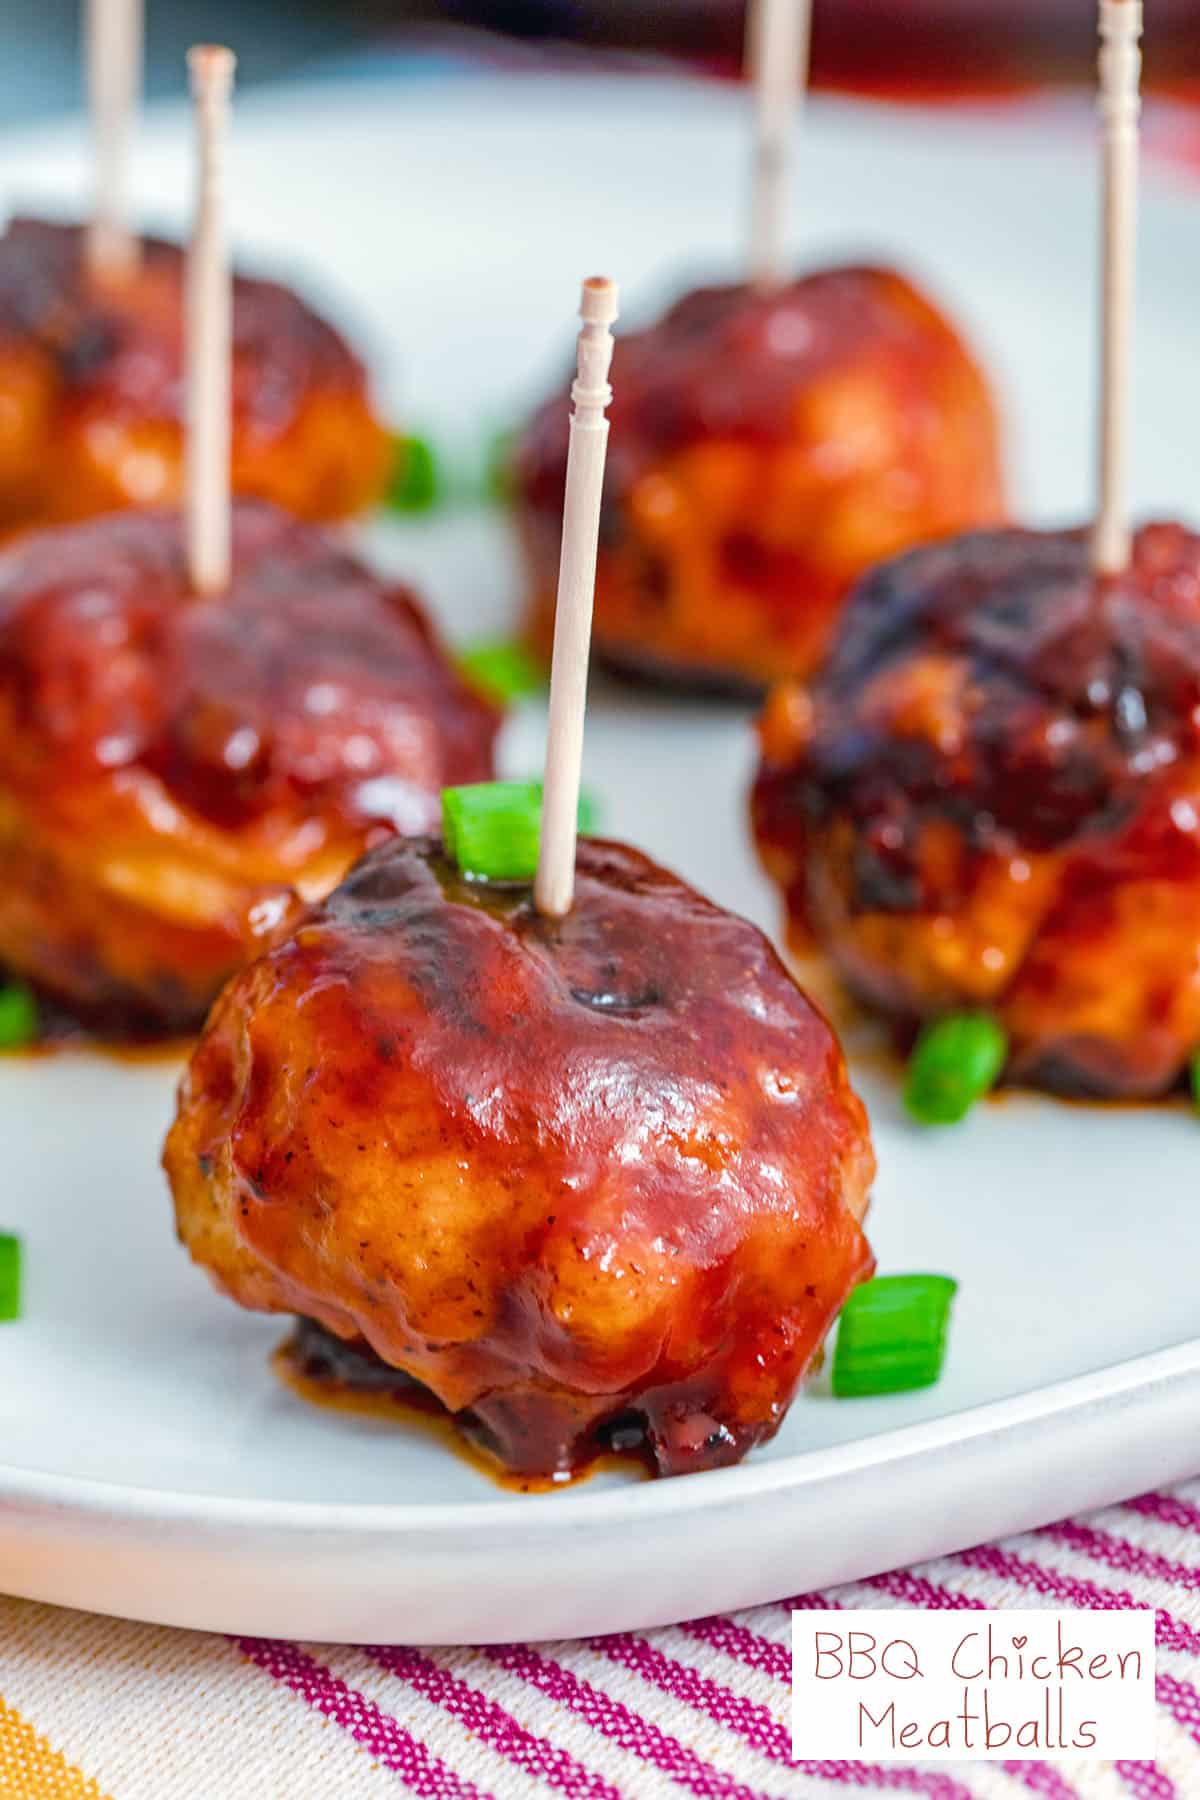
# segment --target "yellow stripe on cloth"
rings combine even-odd
[[[0,1795],[6,1800],[108,1800],[95,1781],[51,1747],[26,1719],[0,1697]]]

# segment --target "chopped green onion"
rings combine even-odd
[[[0,1049],[11,1049],[25,1046],[36,1038],[38,1029],[38,1006],[34,994],[22,984],[12,983],[0,987]]]
[[[517,433],[510,428],[494,434],[487,446],[485,458],[484,479],[484,494],[486,499],[498,504],[505,504],[513,497],[514,483],[512,464],[513,453],[517,440]]]
[[[22,1264],[22,1246],[19,1238],[9,1234],[0,1234],[0,1322],[10,1322],[19,1318],[21,1310]]]
[[[540,840],[541,794],[537,783],[528,782],[488,782],[444,789],[442,794],[443,832],[446,852],[464,874],[499,881],[529,881],[536,872]]]
[[[385,505],[392,510],[408,513],[426,512],[434,508],[442,497],[443,482],[437,458],[430,441],[415,435],[394,437],[393,442],[393,466],[385,496]]]
[[[855,1289],[841,1313],[831,1376],[832,1391],[838,1398],[898,1393],[930,1386],[939,1379],[944,1362],[950,1309],[958,1284],[948,1277],[933,1275],[879,1277]]]
[[[1008,1054],[1008,1040],[1005,1031],[989,1013],[953,1014],[923,1028],[909,1062],[903,1098],[911,1116],[924,1124],[953,1124],[964,1118],[974,1103],[992,1088],[1002,1071]]]
[[[543,663],[518,642],[506,640],[481,640],[465,647],[459,654],[459,666],[474,684],[499,703],[508,703],[544,689],[548,680],[548,671]]]
[[[1193,1054],[1189,1067],[1190,1084],[1193,1101],[1197,1109],[1200,1110],[1200,1050]]]
[[[498,781],[443,789],[442,795],[443,833],[446,852],[465,875],[497,881],[528,882],[536,872],[540,840],[542,785],[540,781]],[[583,836],[595,831],[599,811],[592,796],[581,790],[577,826]]]

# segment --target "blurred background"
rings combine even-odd
[[[148,0],[148,91],[158,94],[182,90],[182,50],[197,39],[224,39],[238,46],[242,85],[326,69],[341,74],[390,57],[427,65],[443,58],[601,62],[683,60],[714,76],[733,76],[739,68],[744,20],[742,0]],[[815,85],[917,99],[993,92],[1032,85],[1086,83],[1094,68],[1095,12],[1093,0],[815,0],[813,63]],[[77,45],[79,0],[0,0],[0,115],[8,125],[70,109],[81,100]],[[1148,82],[1163,90],[1200,92],[1200,0],[1149,0],[1153,26],[1146,52]]]

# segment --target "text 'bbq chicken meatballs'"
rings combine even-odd
[[[490,776],[497,715],[453,671],[410,592],[380,580],[322,533],[256,501],[234,508],[233,573],[228,591],[202,599],[189,590],[179,515],[130,512],[27,535],[0,555],[0,965],[24,976],[98,1030],[138,1033],[187,1029],[199,1023],[221,984],[297,894],[308,900],[327,892],[371,841],[390,830],[428,831],[439,817],[442,786]]]
[[[618,339],[614,358],[611,430],[595,598],[594,651],[611,665],[696,685],[758,688],[774,678],[808,673],[822,653],[844,594],[868,566],[909,546],[1004,519],[997,416],[986,378],[948,320],[900,274],[866,267],[819,272],[765,294],[745,287],[709,287],[684,296],[652,329]],[[552,636],[569,410],[557,394],[529,424],[513,455],[517,514],[529,572],[532,634],[544,649]]]
[[[16,218],[0,239],[0,531],[130,507],[172,505],[181,499],[183,480],[184,256],[176,246],[154,239],[141,239],[141,263],[126,276],[98,279],[87,268],[83,228]],[[271,500],[303,518],[332,519],[358,512],[377,498],[387,471],[388,438],[372,411],[364,368],[339,334],[283,285],[237,277],[233,293],[233,483],[235,492]]]
[[[998,532],[915,552],[870,575],[851,599],[827,667],[809,692],[785,684],[771,696],[762,725],[763,758],[752,805],[764,862],[783,888],[798,937],[812,933],[858,995],[905,1027],[964,1007],[990,1009],[1010,1037],[1010,1078],[1073,1093],[1134,1097],[1170,1090],[1200,1043],[1200,538],[1180,525],[1156,524],[1139,532],[1127,574],[1093,577],[1083,533]]]
[[[535,1476],[571,1471],[611,1437],[626,1446],[643,1431],[658,1472],[672,1474],[729,1463],[773,1434],[846,1295],[873,1267],[861,1226],[874,1164],[864,1110],[850,1087],[838,1043],[756,928],[722,911],[630,847],[590,839],[579,843],[575,909],[560,923],[539,917],[528,890],[461,878],[437,840],[395,840],[372,851],[299,927],[232,980],[215,1008],[185,1075],[165,1155],[182,1241],[223,1290],[247,1308],[296,1314],[424,1385],[510,1470]]]

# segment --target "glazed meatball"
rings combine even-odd
[[[781,884],[797,939],[815,936],[856,994],[908,1030],[922,1020],[964,1008],[991,1008],[1010,1034],[1012,1080],[1090,1095],[1156,1096],[1173,1087],[1200,1041],[1200,537],[1176,524],[1155,524],[1139,532],[1127,574],[1093,578],[1084,534],[1002,531],[915,552],[868,576],[850,601],[828,665],[809,691],[784,684],[772,694],[762,724],[763,758],[752,805],[765,863]]]
[[[235,506],[233,576],[228,592],[199,599],[188,588],[179,516],[168,513],[121,514],[26,535],[0,555],[0,960],[100,1030],[161,1031],[193,1027],[254,939],[295,893],[310,898],[330,889],[371,840],[390,830],[426,831],[439,819],[441,786],[490,776],[497,716],[453,671],[410,592],[379,580],[321,532],[256,501]]]
[[[720,910],[634,849],[591,839],[579,844],[575,909],[560,923],[535,913],[529,890],[464,879],[432,840],[395,840],[371,852],[335,892],[226,987],[187,1070],[164,1156],[183,1242],[220,1288],[246,1308],[298,1314],[358,1351],[421,1382],[514,1472],[547,1475],[575,1468],[605,1432],[644,1434],[658,1471],[667,1475],[731,1462],[774,1433],[846,1295],[873,1267],[861,1226],[874,1166],[864,1110],[850,1087],[838,1043],[756,928]]]
[[[601,659],[625,669],[702,686],[758,688],[776,677],[807,674],[823,651],[845,593],[869,565],[904,548],[1003,518],[996,412],[985,377],[946,318],[900,275],[866,267],[819,272],[768,294],[731,286],[693,291],[650,330],[618,339],[613,367],[614,398],[595,600],[595,649]],[[568,407],[558,395],[530,423],[514,454],[517,513],[529,572],[531,632],[543,649],[551,639],[566,458]]]
[[[83,228],[16,218],[0,240],[0,530],[81,517],[124,507],[178,503],[183,475],[183,257],[177,246],[144,238],[140,267],[127,277],[100,282],[86,270]],[[233,305],[233,476],[235,491],[272,500],[304,519],[333,519],[359,511],[377,497],[387,469],[387,437],[372,411],[363,367],[336,331],[283,286],[237,277]]]

